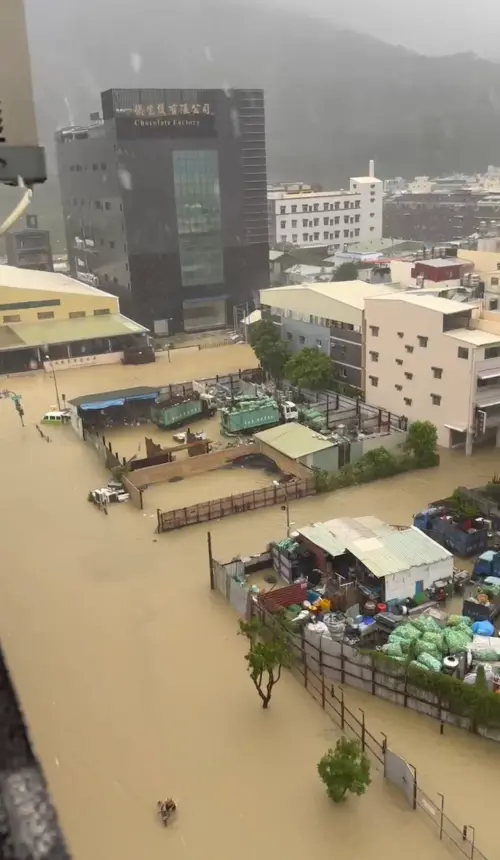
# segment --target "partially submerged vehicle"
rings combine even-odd
[[[69,423],[70,419],[70,414],[69,410],[50,410],[45,413],[40,422],[41,424],[54,425],[63,425]]]

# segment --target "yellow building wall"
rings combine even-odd
[[[91,294],[22,289],[0,286],[0,324],[15,323],[8,317],[19,316],[20,319],[14,322],[28,323],[34,323],[48,318],[38,316],[39,314],[54,313],[49,319],[60,320],[66,320],[70,317],[70,313],[85,312],[87,317],[94,315],[94,311],[108,309],[110,314],[116,314],[120,313],[118,298],[107,294]],[[30,308],[14,307],[23,303],[38,302],[60,300],[60,305],[37,306]],[[5,305],[13,306],[5,309]]]

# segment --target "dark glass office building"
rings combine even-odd
[[[123,312],[162,334],[232,326],[234,306],[253,302],[269,282],[264,99],[262,90],[113,90],[102,92],[102,114],[92,114],[89,126],[63,129],[56,135],[58,163],[71,272],[78,279],[119,295]]]

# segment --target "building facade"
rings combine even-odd
[[[418,293],[403,292],[399,294],[367,298],[365,302],[365,352],[366,356],[365,379],[366,402],[406,416],[411,420],[430,420],[438,429],[438,444],[444,447],[464,446],[466,453],[470,454],[474,444],[492,439],[500,446],[500,326],[497,315],[457,301]]]
[[[26,229],[14,232],[8,232],[5,238],[7,257],[7,263],[12,266],[28,269],[43,271],[53,271],[53,262],[49,231],[36,229]]]
[[[367,297],[382,294],[392,294],[395,288],[384,285],[375,285],[360,281],[315,283],[273,288],[261,292],[260,298],[263,315],[270,317],[280,327],[281,337],[289,346],[290,352],[297,352],[304,348],[314,348],[323,352],[331,358],[338,381],[361,392],[364,384],[364,357],[363,342],[364,304]]]
[[[272,245],[320,246],[325,244],[335,250],[344,250],[351,244],[382,238],[383,183],[373,175],[373,162],[370,162],[370,176],[350,178],[349,190],[328,191],[296,190],[272,190],[268,195],[270,241]]]
[[[102,118],[95,114],[89,127],[64,129],[55,136],[71,273],[80,280],[118,294],[124,311],[161,334],[221,327],[232,321],[232,306],[253,301],[269,283],[264,99],[262,90],[112,90],[102,92]]]

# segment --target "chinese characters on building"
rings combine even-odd
[[[212,112],[209,104],[175,104],[167,105],[162,103],[146,105],[138,104],[134,106],[133,111],[135,116],[140,117],[157,117],[176,116],[199,115],[211,115]]]

